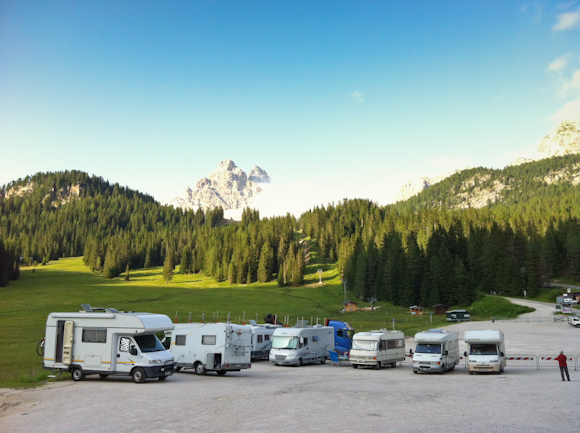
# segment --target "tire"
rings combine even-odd
[[[381,366],[381,365],[380,361],[376,363],[373,367],[375,370],[379,370]]]
[[[43,356],[44,354],[45,343],[45,339],[43,339],[38,343],[37,348],[37,353],[39,356]]]
[[[445,366],[442,366],[441,370],[438,372],[441,376],[442,375],[445,373]]]
[[[182,367],[175,367],[175,372],[177,372],[181,371]]]
[[[358,364],[352,364],[352,366],[355,370],[356,369],[358,368]]]
[[[217,373],[219,376],[223,376],[228,372],[225,370],[218,370]]]
[[[419,372],[417,370],[413,370],[413,373],[416,374]]]
[[[473,371],[469,371],[469,375],[473,375]]]
[[[391,367],[394,368],[396,368],[397,364],[397,362],[393,362],[392,364],[391,362]]]
[[[146,375],[145,371],[142,368],[138,367],[133,370],[131,376],[132,374],[133,381],[136,383],[144,383],[146,379]]]
[[[165,381],[167,377],[168,376],[161,376],[157,379],[160,381]]]
[[[303,359],[301,358],[299,358],[299,362],[298,366],[302,367],[303,365]]]
[[[80,367],[74,367],[71,371],[72,379],[77,382],[82,380],[85,378],[85,374],[84,373]]]
[[[206,369],[204,365],[200,362],[198,362],[194,365],[195,373],[198,375],[205,375],[207,370]]]
[[[326,357],[322,357],[324,358],[320,361],[321,364],[325,364],[327,360],[326,361]]]

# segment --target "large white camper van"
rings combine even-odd
[[[272,338],[276,329],[281,327],[281,325],[263,324],[257,324],[251,320],[250,330],[251,328],[251,359],[268,358],[272,344]]]
[[[269,360],[276,365],[296,365],[300,366],[304,364],[319,362],[324,364],[329,356],[328,352],[334,349],[334,328],[318,325],[317,326],[300,328],[296,327],[291,328],[285,327],[276,329],[273,335],[272,347],[269,356]]]
[[[420,371],[427,372],[437,372],[441,374],[448,370],[453,370],[460,360],[458,342],[458,332],[438,330],[430,330],[425,332],[420,332],[415,335],[416,348],[413,357],[413,373]]]
[[[174,358],[162,345],[155,334],[173,328],[173,324],[168,316],[159,314],[127,312],[120,312],[115,309],[92,308],[87,304],[83,304],[84,311],[77,312],[49,313],[46,324],[43,368],[71,372],[74,381],[82,380],[87,374],[99,374],[102,378],[111,375],[121,375],[132,376],[135,383],[142,383],[148,378],[158,378],[162,380],[174,373]]]
[[[470,376],[475,372],[494,372],[500,374],[502,373],[506,365],[504,338],[503,332],[499,330],[487,330],[483,331],[465,331],[464,336],[465,343],[468,343],[468,351],[463,354],[468,358],[468,367]]]
[[[170,350],[174,357],[177,370],[184,368],[193,368],[198,375],[202,375],[209,371],[216,371],[218,375],[224,375],[229,371],[238,371],[251,368],[251,331],[249,326],[226,323],[190,323],[186,324],[176,324],[174,329],[165,333],[170,343]]]
[[[349,360],[354,368],[361,366],[371,366],[377,370],[384,366],[389,365],[394,368],[397,362],[405,360],[405,350],[404,333],[400,331],[375,330],[373,331],[356,333],[353,338],[352,345],[349,356]]]

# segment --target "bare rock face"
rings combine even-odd
[[[396,198],[396,201],[404,201],[418,194],[424,190],[452,175],[461,171],[462,170],[455,170],[444,175],[432,178],[426,177],[422,177],[418,179],[408,181],[407,183],[402,186]]]
[[[185,197],[177,197],[170,201],[169,204],[178,207],[194,209],[201,208],[205,210],[221,206],[226,211],[240,211],[246,207],[251,206],[253,198],[262,191],[261,185],[272,182],[266,171],[254,165],[249,176],[229,158],[219,163],[217,168],[207,177],[200,179],[194,188],[186,187],[185,192]]]
[[[580,153],[580,120],[573,121],[567,120],[568,121],[563,121],[550,131],[538,144],[538,150],[540,154],[540,159],[549,157]]]

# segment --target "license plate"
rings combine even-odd
[[[233,366],[237,368],[241,367],[241,364],[236,364]]]

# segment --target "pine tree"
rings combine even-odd
[[[163,278],[166,283],[168,283],[173,280],[174,260],[174,253],[171,247],[167,246],[165,259],[163,267]]]
[[[282,263],[279,268],[278,274],[277,277],[277,284],[279,287],[283,287],[286,285],[284,277],[284,266]]]
[[[128,263],[126,266],[126,269],[124,279],[125,281],[129,281],[130,279],[130,267]]]

